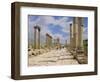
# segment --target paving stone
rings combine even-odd
[[[71,55],[70,51],[69,53],[67,49],[63,48],[64,49],[56,50],[51,50],[42,54],[35,56],[33,56],[29,57],[29,66],[44,66],[57,65],[67,65],[74,64],[78,64],[77,60],[74,59],[73,55]]]

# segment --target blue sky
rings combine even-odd
[[[74,22],[73,21],[73,17],[67,16],[44,16],[46,15],[42,16],[34,15],[29,15],[28,18],[28,27],[29,25],[28,30],[28,39],[30,44],[33,43],[34,39],[34,32],[33,34],[34,30],[33,28],[35,25],[39,25],[41,29],[41,33],[39,34],[41,34],[41,38],[40,38],[42,43],[45,43],[45,34],[48,33],[55,39],[58,38],[60,38],[60,41],[63,45],[67,39],[68,43],[69,41],[70,35],[69,37],[70,31],[69,33],[70,29],[69,27],[70,23]],[[88,24],[88,18],[86,17],[84,17],[84,27],[83,38],[86,39],[87,39],[87,34],[88,28],[87,30]]]

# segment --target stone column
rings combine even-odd
[[[61,39],[57,38],[57,48],[60,49],[60,40]]]
[[[73,39],[73,35],[72,32],[73,34],[72,28],[73,30],[72,25],[71,23],[70,26],[70,48],[74,47],[73,46],[72,37]]]
[[[40,28],[38,26],[38,49],[40,49]]]
[[[67,41],[66,39],[65,42],[65,46],[63,46],[67,48],[67,44],[68,46]]]
[[[46,37],[46,46],[47,48],[51,48],[52,46],[52,36],[50,36],[47,32]]]
[[[40,49],[40,27],[39,26],[35,26],[34,29],[34,49]]]
[[[80,31],[79,18],[77,17],[75,17],[75,34],[76,38],[75,36],[76,43],[75,48],[76,46],[76,50],[78,48],[80,43],[80,38],[79,40],[80,36]]]
[[[34,27],[34,49],[36,49],[36,27]]]
[[[74,30],[74,40],[73,40],[75,44],[74,45],[75,49],[81,49],[82,46],[83,48],[83,38],[82,40],[83,36],[82,37],[83,33],[83,18],[81,17],[75,17],[73,18],[73,22],[74,28],[73,26]]]
[[[83,46],[83,18],[81,17],[79,17],[78,20],[79,21],[78,24],[79,22],[78,27],[78,47],[80,50]]]
[[[54,44],[53,45],[55,49],[56,47],[56,39],[54,39]]]
[[[74,44],[73,42],[73,48],[76,49],[77,47],[78,34],[78,19],[79,18],[75,17],[73,19],[73,40]]]
[[[84,22],[83,24],[84,19],[82,17],[81,20],[81,46],[83,50],[83,34]]]
[[[82,35],[81,40],[81,46],[83,49],[83,31],[84,25],[81,25],[81,31],[82,33],[81,37]]]
[[[59,44],[59,38],[57,38],[57,44]]]

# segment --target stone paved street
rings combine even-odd
[[[75,59],[74,58],[72,54],[71,56],[71,52],[70,54],[66,48],[62,48],[64,49],[52,50],[49,52],[45,53],[35,56],[30,56],[29,59],[28,65],[31,66],[44,66],[57,65],[68,65],[71,64],[69,65],[74,64],[78,64],[78,61]]]

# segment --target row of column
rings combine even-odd
[[[70,44],[71,48],[75,49],[79,49],[83,47],[83,37],[82,39],[83,35],[83,18],[81,17],[75,17],[73,18],[73,22],[74,23],[70,24]],[[34,49],[40,49],[40,27],[38,26],[34,26]],[[48,34],[46,34],[46,47],[50,48],[52,45],[52,36],[51,36]],[[57,40],[57,45],[59,42],[59,37]]]
[[[34,26],[34,49],[40,49],[40,31],[41,31],[39,26]],[[47,33],[46,34],[46,47],[50,49],[51,48],[53,47],[52,43],[53,45],[52,41],[53,39],[51,35]],[[60,39],[58,38],[54,40],[54,46],[57,46],[55,47],[60,48]],[[55,42],[55,40],[56,40],[56,41]]]

